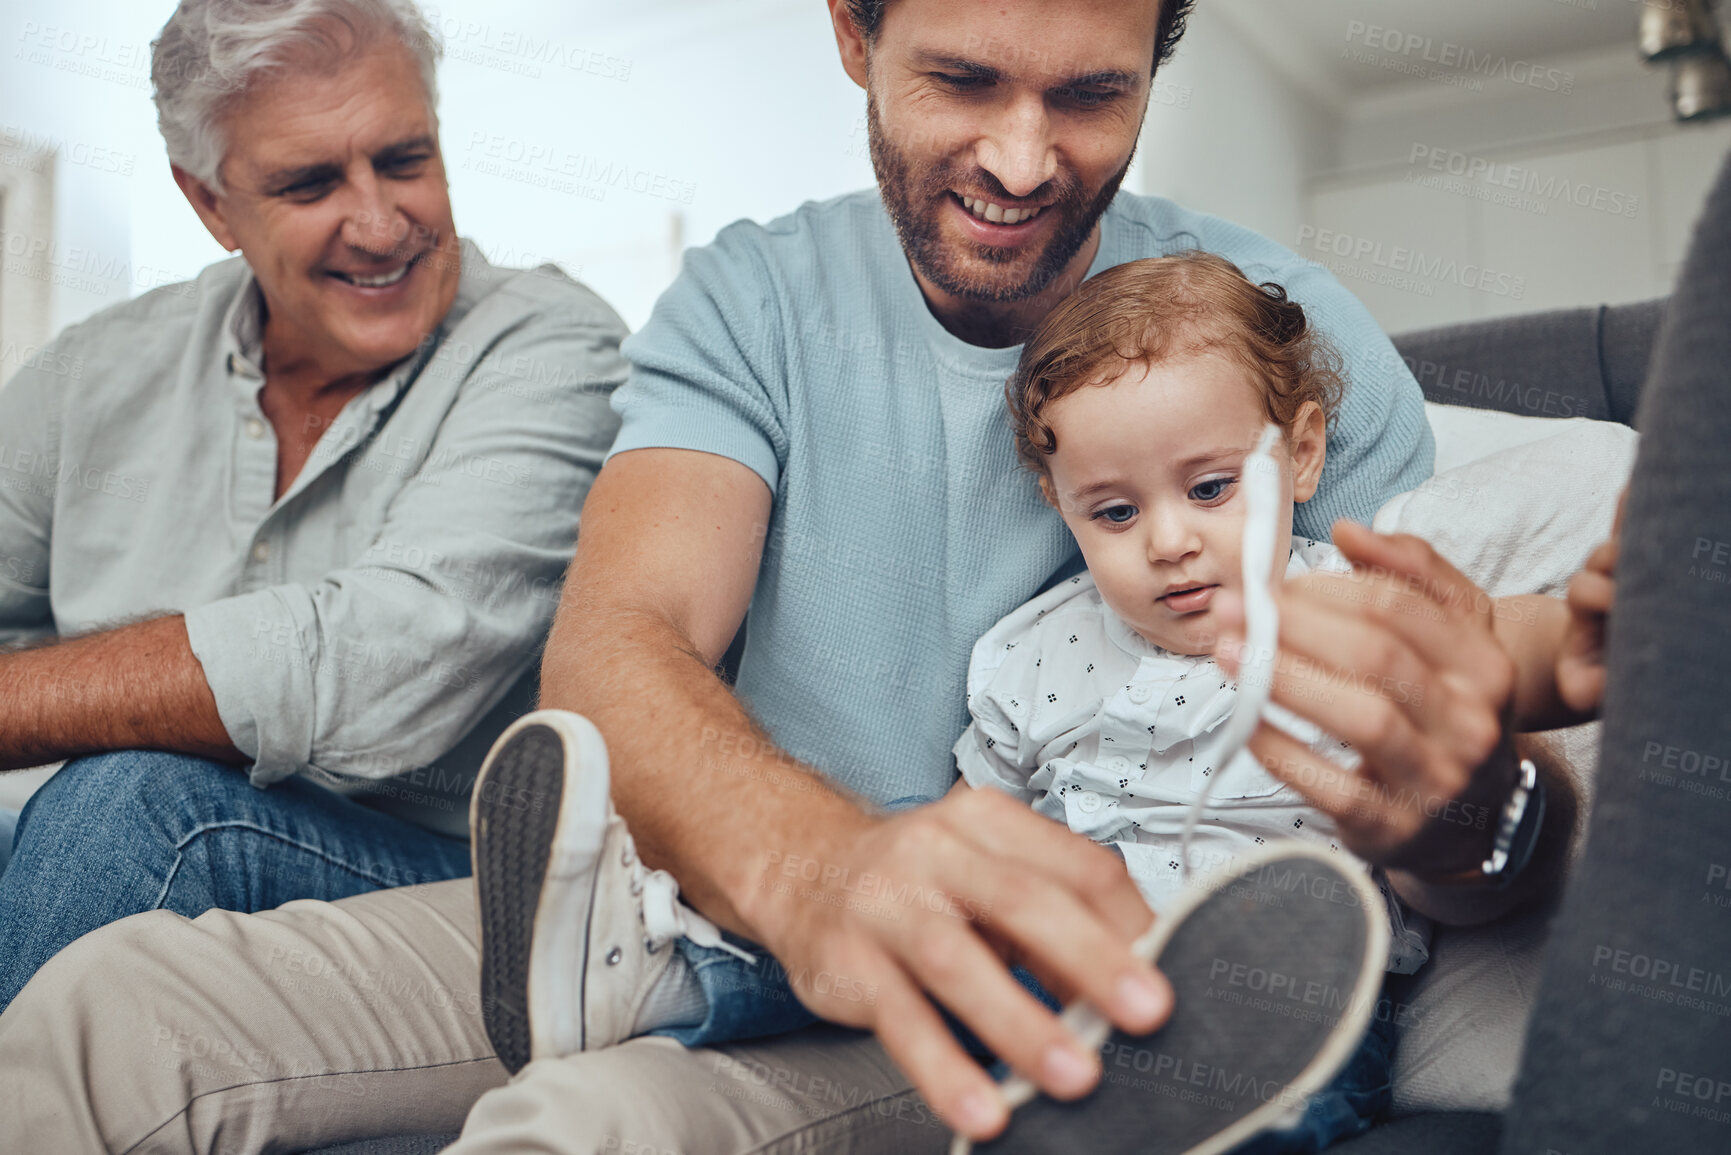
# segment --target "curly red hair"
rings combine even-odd
[[[1253,284],[1235,264],[1211,253],[1188,252],[1124,263],[1092,277],[1044,319],[1026,345],[1005,390],[1019,458],[1030,470],[1045,476],[1048,458],[1056,449],[1056,435],[1042,415],[1052,403],[1084,386],[1109,383],[1131,364],[1152,364],[1214,350],[1238,361],[1262,386],[1267,417],[1288,431],[1305,403],[1315,401],[1331,426],[1346,386],[1340,359],[1329,342],[1308,323],[1304,310],[1276,283]]]

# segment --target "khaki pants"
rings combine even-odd
[[[368,1137],[465,1131],[452,1152],[546,1152],[624,1155],[944,1151],[949,1135],[870,1037],[826,1026],[756,1043],[691,1052],[664,1039],[639,1039],[607,1050],[532,1064],[510,1083],[487,1042],[482,1020],[472,882],[461,880],[363,895],[333,903],[301,901],[255,916],[215,910],[191,920],[163,911],[134,916],[85,936],[44,966],[0,1019],[0,1150],[26,1152],[289,1152]]]

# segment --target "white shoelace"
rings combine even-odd
[[[631,891],[640,898],[647,940],[653,951],[680,937],[688,938],[699,945],[723,950],[750,964],[757,963],[755,955],[724,940],[720,930],[715,924],[678,899],[678,883],[668,871],[648,869],[635,852],[634,843],[627,834],[621,862],[631,871]]]
[[[1216,765],[1220,772],[1210,776],[1188,810],[1181,835],[1181,877],[1187,882],[1191,875],[1189,847],[1213,786],[1254,733],[1269,699],[1278,640],[1278,612],[1269,583],[1276,553],[1280,486],[1280,470],[1271,453],[1280,433],[1278,427],[1268,423],[1244,465],[1242,475],[1248,507],[1242,542],[1242,579],[1245,614],[1245,641],[1239,653],[1238,695],[1224,733],[1223,751]]]

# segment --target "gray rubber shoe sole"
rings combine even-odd
[[[513,1075],[530,1061],[532,1046],[529,1012],[529,971],[537,909],[550,862],[564,784],[565,746],[558,733],[546,725],[530,725],[502,737],[477,779],[472,807],[472,853],[480,915],[481,992],[485,1028],[500,1060]]]
[[[1037,1094],[1021,1079],[1005,1084],[1006,1097],[1017,1106],[1003,1135],[976,1148],[997,1155],[1084,1151],[1091,1155],[1211,1155],[1228,1150],[1302,1106],[1306,1095],[1325,1086],[1353,1054],[1374,1011],[1386,963],[1388,931],[1381,897],[1361,868],[1318,848],[1298,843],[1268,847],[1219,875],[1200,881],[1196,898],[1162,918],[1137,949],[1156,963],[1174,987],[1175,1007],[1165,1027],[1140,1037],[1111,1029],[1090,1007],[1074,1005],[1064,1015],[1085,1041],[1100,1043],[1104,1078],[1096,1091],[1080,1101],[1062,1102]],[[952,1151],[963,1154],[969,1146],[959,1138]]]

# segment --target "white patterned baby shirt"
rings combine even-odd
[[[1140,891],[1158,914],[1183,888],[1179,841],[1187,810],[1211,776],[1218,776],[1190,846],[1192,870],[1202,872],[1230,865],[1240,852],[1279,838],[1305,838],[1351,857],[1339,844],[1333,821],[1264,769],[1247,749],[1220,766],[1225,725],[1236,700],[1237,684],[1208,656],[1177,655],[1142,638],[1105,604],[1090,574],[1062,582],[1004,617],[974,645],[968,676],[968,705],[973,721],[953,748],[958,769],[970,786],[1002,788],[1076,832],[1119,848]],[[1400,903],[1379,871],[1371,872],[1385,899],[1391,924],[1390,971],[1412,973],[1428,958],[1429,922]],[[1342,766],[1357,766],[1357,754],[1319,728],[1271,702],[1265,718]],[[1318,571],[1350,573],[1351,566],[1331,544],[1294,537],[1285,576]]]

